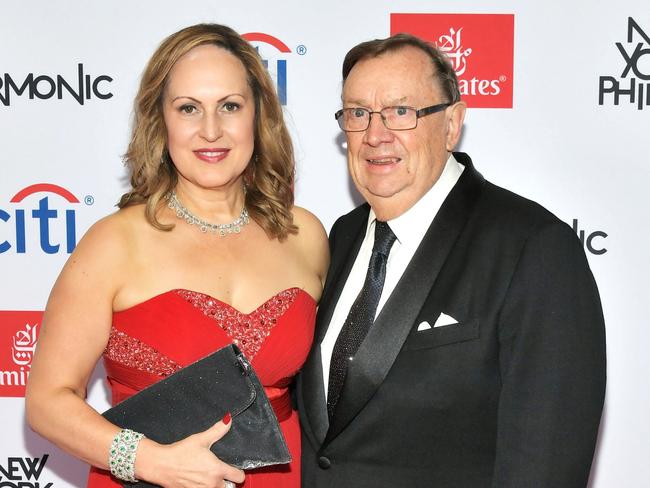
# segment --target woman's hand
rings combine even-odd
[[[162,445],[148,439],[143,439],[140,443],[136,456],[135,472],[136,477],[159,485],[165,488],[224,488],[226,480],[238,483],[244,482],[244,472],[223,462],[210,451],[210,446],[227,434],[231,427],[230,414],[226,414],[225,418],[206,430],[169,445]]]

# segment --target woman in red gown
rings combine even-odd
[[[120,199],[120,210],[96,223],[85,235],[61,272],[49,299],[27,389],[27,418],[33,429],[93,466],[87,486],[94,488],[121,486],[109,472],[109,449],[122,432],[84,402],[87,382],[99,357],[103,357],[114,404],[233,341],[250,360],[272,404],[292,456],[292,463],[244,472],[220,461],[208,448],[226,434],[231,424],[227,417],[212,427],[168,446],[143,438],[136,447],[132,476],[165,487],[222,487],[227,486],[300,488],[300,432],[296,413],[292,409],[288,391],[292,379],[305,360],[312,340],[315,312],[328,262],[327,240],[322,226],[312,214],[293,205],[294,162],[291,143],[273,85],[255,49],[232,30],[216,24],[200,24],[175,33],[162,43],[146,67],[136,101],[132,137],[126,157],[133,188]]]

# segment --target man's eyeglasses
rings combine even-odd
[[[449,103],[442,103],[418,109],[405,106],[396,106],[386,107],[379,111],[372,111],[365,108],[353,107],[355,108],[346,108],[339,110],[335,113],[335,117],[341,129],[346,132],[361,132],[368,129],[373,114],[379,114],[386,128],[392,130],[409,130],[417,127],[418,119],[425,116],[442,111],[452,104]]]

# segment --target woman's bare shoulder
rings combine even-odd
[[[318,235],[322,238],[327,239],[327,235],[323,226],[318,217],[308,210],[302,207],[296,206],[292,206],[292,213],[295,224],[299,227],[300,231],[304,231],[308,233],[313,233]]]
[[[301,207],[293,206],[292,211],[294,223],[298,228],[298,233],[293,237],[299,250],[313,265],[318,274],[324,279],[329,263],[329,249],[327,235],[326,231],[319,219],[311,212]]]
[[[117,211],[95,222],[86,232],[77,245],[66,264],[64,271],[71,271],[70,268],[76,268],[77,272],[86,273],[111,275],[117,271],[122,271],[128,268],[129,257],[133,251],[135,242],[142,227],[146,224],[143,207],[138,205]]]
[[[140,205],[135,205],[115,212],[102,218],[93,224],[84,235],[77,247],[82,248],[88,247],[95,248],[99,251],[103,249],[108,251],[126,245],[133,237],[137,232],[137,228],[145,222],[144,215],[144,206]]]

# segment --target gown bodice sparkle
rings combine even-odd
[[[274,295],[250,313],[243,313],[224,302],[203,293],[181,289],[170,290],[127,309],[113,313],[113,325],[103,358],[114,405],[153,383],[227,345],[234,342],[249,360],[265,390],[278,419],[292,456],[292,462],[288,465],[273,466],[247,472],[245,488],[261,487],[300,488],[300,434],[297,415],[292,409],[288,389],[291,381],[306,359],[313,337],[316,303],[310,295],[299,288],[289,288]],[[122,486],[105,471],[92,468],[87,487],[98,488]]]

